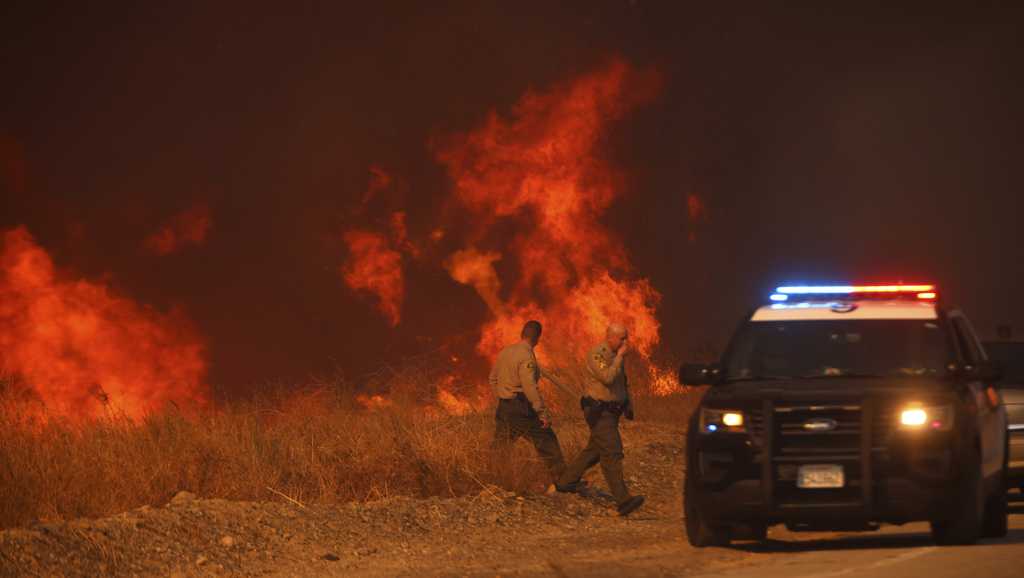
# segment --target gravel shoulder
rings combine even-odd
[[[338,506],[303,506],[286,502],[238,502],[201,498],[182,492],[162,507],[144,507],[109,518],[41,524],[0,532],[0,576],[93,576],[97,575],[154,576],[258,575],[271,576],[620,576],[628,569],[628,575],[679,575],[753,563],[754,553],[732,549],[689,549],[681,529],[681,486],[684,437],[680,429],[630,423],[622,432],[626,446],[626,470],[633,492],[647,495],[647,504],[628,518],[620,518],[607,498],[536,494],[519,495],[494,487],[483,487],[477,495],[454,498],[398,499]],[[598,467],[587,476],[597,488],[604,487]]]

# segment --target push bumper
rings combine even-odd
[[[825,448],[814,448],[815,454],[793,455],[775,447],[781,439],[772,420],[777,414],[771,402],[765,402],[761,438],[744,434],[710,435],[697,440],[692,466],[697,470],[700,509],[708,518],[723,523],[805,524],[823,529],[847,529],[880,522],[897,524],[939,517],[954,504],[956,479],[952,440],[948,432],[927,432],[927,436],[888,435],[885,440],[877,439],[872,423],[873,411],[865,407],[856,445],[832,452]],[[796,478],[799,467],[806,465],[838,465],[843,467],[845,480],[842,488],[818,489],[797,488]]]

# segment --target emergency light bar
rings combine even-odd
[[[786,302],[793,296],[804,298],[811,296],[821,296],[859,298],[879,297],[898,298],[915,297],[922,300],[934,300],[937,296],[934,285],[929,284],[901,285],[839,285],[817,286],[783,286],[777,287],[776,292],[770,296],[770,300],[776,302]]]

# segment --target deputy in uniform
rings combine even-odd
[[[565,470],[556,486],[559,491],[574,492],[581,488],[581,478],[588,469],[599,463],[610,490],[617,503],[620,515],[625,516],[637,509],[644,503],[644,496],[630,496],[625,483],[622,470],[623,448],[618,426],[620,415],[632,420],[634,416],[624,364],[624,359],[628,349],[627,341],[628,333],[623,325],[613,324],[606,329],[606,339],[592,349],[586,358],[585,391],[581,404],[585,419],[590,429],[589,443]]]
[[[501,449],[524,435],[530,440],[547,467],[553,483],[558,480],[566,467],[559,442],[551,426],[551,418],[537,385],[542,375],[533,350],[541,338],[542,326],[538,321],[530,320],[523,326],[520,341],[505,348],[500,352],[490,374],[489,380],[499,401],[496,413],[496,428],[493,447]]]

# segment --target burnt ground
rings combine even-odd
[[[754,564],[756,553],[741,549],[692,549],[686,544],[681,525],[681,483],[683,471],[683,434],[677,429],[631,423],[624,428],[627,473],[633,492],[647,495],[647,504],[628,518],[620,518],[605,496],[516,494],[494,487],[482,487],[479,494],[455,498],[399,499],[335,506],[316,506],[285,502],[238,502],[198,498],[183,492],[162,507],[145,507],[104,519],[46,523],[0,532],[0,576],[44,575],[191,576],[228,575],[307,576],[562,576],[679,575]],[[604,485],[597,467],[587,476],[598,489]]]

